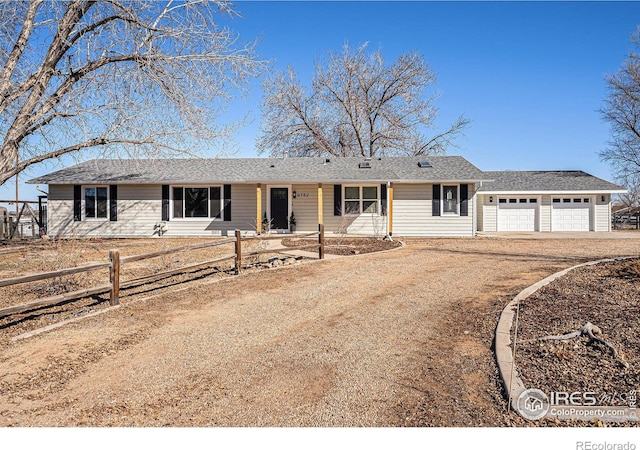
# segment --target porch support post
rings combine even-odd
[[[390,182],[388,186],[387,193],[387,203],[388,225],[388,233],[391,237],[393,233],[393,183]]]
[[[262,231],[262,187],[260,183],[257,184],[256,193],[257,200],[256,207],[256,232],[261,235]]]
[[[318,183],[317,193],[318,203],[318,224],[323,224],[323,194],[322,183]]]

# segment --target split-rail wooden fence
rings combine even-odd
[[[317,249],[319,259],[324,259],[324,227],[321,223],[318,232],[304,234],[286,235],[265,235],[246,237],[242,237],[240,231],[236,229],[234,238],[223,239],[137,255],[121,257],[118,249],[109,251],[109,262],[88,265],[6,279],[0,279],[0,287],[4,287],[108,268],[110,269],[109,283],[102,285],[48,297],[0,309],[0,318],[58,304],[65,303],[100,294],[110,293],[110,306],[119,305],[120,290],[148,283],[163,278],[182,273],[207,267],[224,261],[235,260],[235,274],[239,275],[243,268],[243,258],[271,253],[282,253],[284,249],[268,249],[243,253],[242,248],[242,242],[281,239],[288,237],[296,239],[317,236],[319,241],[314,244],[301,246],[289,247],[284,251],[308,249]],[[137,278],[120,283],[120,275],[122,266],[129,263],[157,257],[224,245],[235,242],[235,250],[233,254],[206,261]]]

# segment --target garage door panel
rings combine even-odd
[[[556,201],[552,203],[552,231],[590,231],[590,203],[585,203],[572,200],[568,202],[563,200],[560,202]]]
[[[505,202],[499,202],[498,209],[498,231],[535,231],[536,215],[537,205],[534,203],[522,203],[518,201],[517,203]]]

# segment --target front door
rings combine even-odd
[[[271,188],[270,199],[271,218],[272,222],[271,227],[273,229],[288,229],[288,205],[289,201],[288,196],[288,188]]]

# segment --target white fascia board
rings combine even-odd
[[[392,182],[400,184],[402,183],[407,184],[472,184],[480,182],[487,181],[488,180],[469,180],[465,179],[445,180],[423,180],[425,179],[417,180],[404,179],[400,180],[389,180]]]
[[[613,194],[623,194],[629,192],[626,190],[581,190],[579,191],[479,191],[478,194],[481,195],[590,195]]]
[[[241,182],[234,182],[228,184],[254,184],[258,183],[265,184],[274,184],[278,183],[285,184],[316,184],[320,183],[325,184],[362,184],[385,183],[390,182],[396,184],[444,184],[448,183],[453,184],[473,184],[482,180],[425,180],[395,179],[391,178],[389,179],[364,179],[316,180],[298,180],[300,181],[284,180],[277,181],[271,180],[267,181],[263,180],[259,181],[246,180]]]

